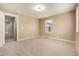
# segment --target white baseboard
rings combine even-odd
[[[32,35],[34,36],[30,36],[22,39],[18,39],[18,41],[30,39],[36,38],[41,36],[39,35]]]
[[[5,41],[0,42],[3,44],[0,44],[0,49],[4,44],[5,46]]]
[[[49,39],[53,39],[63,41],[71,43],[75,43],[75,41],[73,41],[65,39],[56,38],[43,35],[44,36],[36,35],[32,35],[34,36],[30,36],[22,39],[18,39],[18,41],[30,39],[41,37],[48,38]]]
[[[47,36],[41,36],[49,39],[53,39],[63,41],[73,43],[75,43],[75,41],[73,41],[65,39],[56,38]]]

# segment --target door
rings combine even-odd
[[[9,15],[5,15],[5,42],[11,42],[16,40],[15,36],[16,32],[15,34],[16,31],[16,28],[15,17]]]
[[[5,43],[5,20],[4,13],[0,11],[0,47],[4,45]]]

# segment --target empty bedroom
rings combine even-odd
[[[79,54],[79,15],[78,17],[79,11],[79,4],[77,3],[0,3],[0,56],[78,56]]]

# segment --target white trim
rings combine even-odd
[[[78,25],[79,25],[78,22],[78,18],[79,16],[78,15],[79,11],[78,10],[79,8],[76,8],[76,32],[79,32]]]
[[[16,14],[4,12],[5,16],[6,15],[17,17],[17,15]]]
[[[19,15],[14,14],[10,13],[4,12],[4,15],[12,16],[15,17],[17,29],[16,28],[17,32],[16,35],[17,33],[17,41],[18,39],[18,34],[19,30],[18,32],[19,22]]]
[[[47,36],[43,36],[41,37],[45,37],[49,39],[53,39],[62,41],[72,43],[76,44],[75,43],[75,41],[68,40],[64,39],[56,38]]]
[[[32,36],[21,39],[17,40],[20,41],[30,39],[37,38],[41,36],[39,35],[34,35]]]
[[[19,15],[17,15],[17,21],[16,19],[17,27],[17,42],[19,39],[19,33],[18,35],[19,31]]]
[[[32,36],[21,39],[17,40],[20,41],[30,39],[43,37],[47,39],[53,39],[66,42],[73,43],[75,44],[75,41],[68,40],[64,39],[55,38],[46,36],[34,35],[36,36]]]
[[[1,39],[0,42],[0,49],[5,43],[5,19],[4,14],[1,10],[0,13],[1,18],[0,21],[2,21],[1,25],[2,27],[1,32],[2,30],[1,34],[2,33],[0,36],[1,36],[0,39]]]

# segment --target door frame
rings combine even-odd
[[[18,41],[18,34],[19,30],[18,32],[19,28],[18,30],[19,26],[19,16],[15,14],[10,13],[6,13],[5,11],[4,15],[4,19],[5,19],[5,15],[10,16],[11,16],[15,17],[16,27],[16,33],[17,31],[16,36],[16,41]]]

